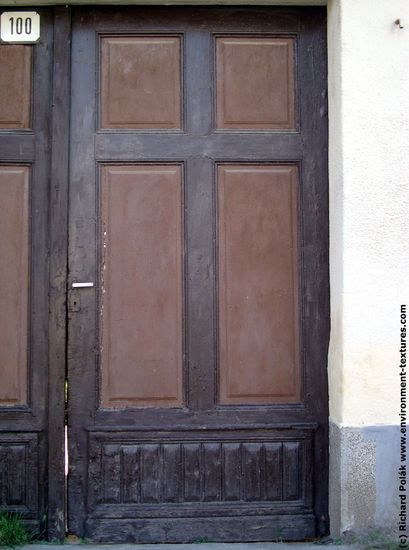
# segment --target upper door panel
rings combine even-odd
[[[180,129],[182,125],[182,62],[183,42],[181,36],[157,35],[118,35],[116,36],[101,36],[100,49],[101,61],[100,116],[102,129],[125,129],[129,130],[146,129]]]
[[[258,130],[295,130],[295,39],[291,37],[279,37],[267,34],[257,37],[249,35],[238,34],[216,38],[216,128],[221,129]]]

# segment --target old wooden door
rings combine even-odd
[[[43,534],[46,527],[48,441],[48,276],[48,216],[50,164],[49,132],[51,123],[50,110],[52,87],[52,64],[53,42],[52,14],[47,10],[39,9],[42,25],[41,41],[34,45],[0,43],[0,460],[0,509],[10,512],[18,512],[32,529]]]
[[[73,20],[69,272],[69,439],[70,459],[68,503],[70,532],[99,541],[252,541],[311,537],[327,528],[327,412],[326,357],[328,338],[327,214],[325,14],[321,9],[174,8],[75,10]]]

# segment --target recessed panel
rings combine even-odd
[[[14,512],[19,511],[27,518],[27,513],[33,512],[36,514],[38,507],[38,443],[37,434],[31,433],[2,432],[0,435],[0,508],[4,511]]]
[[[300,379],[298,329],[298,291],[297,186],[298,172],[295,166],[261,165],[221,165],[218,169],[218,195],[219,209],[218,232],[219,258],[219,348],[220,403],[261,403],[294,402],[299,400]]]
[[[20,45],[8,45],[2,44],[0,47],[0,129],[26,129],[30,128],[30,113],[32,82],[32,46]]]
[[[122,37],[104,37],[101,41],[101,127],[108,129],[181,129],[181,38],[173,36],[124,36]]]
[[[0,188],[2,207],[0,218],[0,256],[1,260],[0,281],[0,407],[22,405],[27,404],[27,353],[28,329],[29,245],[29,167],[0,166]]]
[[[182,174],[180,165],[134,165],[130,166],[104,166],[102,172],[101,202],[102,206],[102,257],[101,276],[102,296],[101,305],[102,341],[102,403],[103,407],[180,406],[182,402],[182,246]]]
[[[216,117],[216,127],[222,129],[243,129],[256,130],[291,129],[295,128],[294,111],[295,94],[294,87],[294,39],[287,38],[230,36],[232,37],[217,37],[216,42],[216,86],[217,94]]]
[[[164,504],[187,503],[191,504],[190,512],[199,510],[193,505],[199,506],[210,515],[221,513],[214,509],[216,503],[221,506],[225,503],[238,506],[251,502],[280,502],[303,501],[311,490],[308,478],[310,456],[302,453],[308,449],[309,440],[291,439],[286,441],[263,439],[253,433],[253,440],[239,439],[233,443],[220,434],[212,435],[213,442],[202,436],[192,441],[177,438],[173,433],[169,440],[147,442],[139,439],[137,434],[117,434],[110,442],[105,434],[91,435],[91,446],[88,481],[92,495],[89,504],[91,509],[113,504],[111,510],[129,505]],[[163,516],[169,509],[157,507],[146,512]],[[178,511],[174,508],[174,514],[186,514],[186,508]],[[136,507],[132,510],[143,514],[143,506]],[[94,479],[100,479],[101,483],[95,484]]]

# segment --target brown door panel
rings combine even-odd
[[[100,242],[102,246],[101,272],[100,276],[102,345],[101,352],[101,408],[148,407],[181,407],[183,402],[182,387],[182,306],[182,173],[180,165],[142,165],[106,165],[102,167]]]
[[[298,280],[298,173],[297,166],[236,164],[232,165],[218,165],[218,238],[219,352],[220,402],[226,404],[300,402],[300,378]]]

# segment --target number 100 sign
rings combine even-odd
[[[3,42],[14,43],[35,43],[40,37],[40,17],[38,13],[29,11],[25,12],[22,11],[18,12],[2,12],[0,19],[0,37]]]

